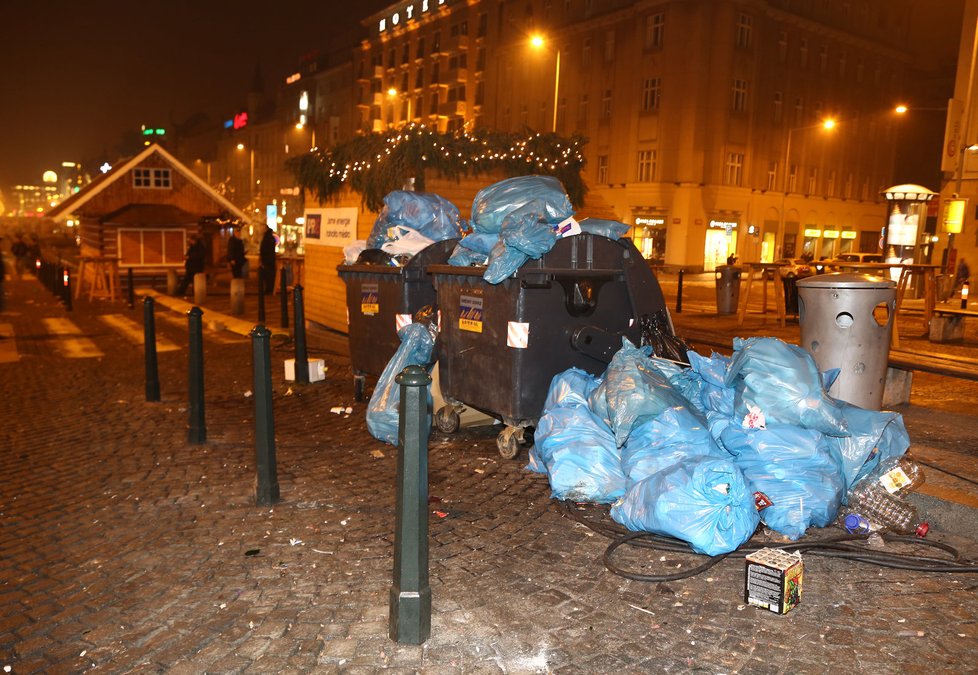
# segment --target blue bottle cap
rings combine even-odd
[[[849,514],[845,517],[844,526],[847,531],[852,534],[865,534],[870,532],[870,527],[868,521],[862,516],[858,514]]]

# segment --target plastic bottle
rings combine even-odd
[[[908,453],[897,457],[892,457],[881,462],[877,468],[868,476],[866,480],[875,480],[891,494],[903,495],[914,490],[924,482],[924,473],[920,465]]]
[[[847,513],[860,516],[870,523],[871,529],[891,531],[903,535],[915,534],[923,538],[929,530],[929,525],[921,519],[915,507],[904,499],[890,493],[877,481],[862,481],[848,495],[849,504]]]

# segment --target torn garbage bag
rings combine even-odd
[[[753,495],[742,473],[731,460],[709,458],[689,463],[677,464],[648,477],[629,487],[624,496],[611,507],[611,518],[631,530],[651,532],[677,538],[689,543],[696,552],[712,556],[728,553],[736,549],[752,536],[759,521]]]
[[[835,400],[828,396],[822,387],[822,379],[815,362],[809,353],[795,345],[791,345],[777,338],[757,337],[746,339],[734,338],[733,345],[735,351],[726,374],[725,384],[735,389],[734,417],[739,420],[752,413],[762,415],[767,421],[800,426],[834,436],[849,436],[847,422]]]
[[[846,489],[840,457],[820,432],[789,425],[769,424],[764,428],[746,429],[732,423],[720,433],[720,442],[734,457],[734,462],[743,473],[756,496],[761,519],[767,527],[793,540],[801,538],[809,526],[826,527],[835,520]]]
[[[388,250],[385,245],[405,238],[404,227],[416,233],[415,237],[424,237],[429,243],[462,237],[465,228],[457,207],[437,194],[399,190],[388,193],[384,198],[384,206],[375,222],[370,235],[367,240],[367,247]],[[402,242],[402,248],[407,242]]]
[[[398,332],[401,344],[382,372],[369,402],[366,414],[366,421],[369,432],[377,439],[396,446],[398,441],[400,387],[395,381],[395,377],[409,365],[417,365],[427,368],[433,360],[433,351],[437,333],[433,325],[425,323],[411,323],[401,328]],[[428,393],[428,410],[432,409],[430,387]]]
[[[626,235],[632,229],[629,225],[616,221],[588,217],[578,222],[582,232],[603,236],[610,239],[617,240]]]

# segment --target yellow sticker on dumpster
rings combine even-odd
[[[361,284],[361,313],[365,315],[375,315],[379,313],[379,287],[377,283]]]
[[[460,330],[482,333],[483,327],[483,298],[463,295],[460,298],[460,311],[459,326]]]

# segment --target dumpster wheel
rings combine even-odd
[[[451,405],[445,405],[438,410],[435,416],[435,425],[440,432],[451,434],[459,430],[461,422],[459,412]]]
[[[524,427],[508,426],[498,434],[496,441],[497,448],[501,456],[506,459],[513,459],[517,457],[519,453],[521,443],[524,435]]]

